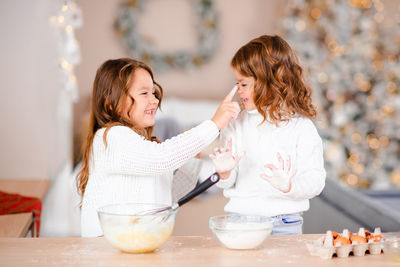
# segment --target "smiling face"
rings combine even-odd
[[[255,81],[253,77],[248,77],[244,76],[238,72],[235,68],[232,68],[233,73],[238,83],[238,89],[237,91],[240,97],[241,101],[244,106],[245,109],[249,111],[252,110],[256,109],[256,106],[254,102],[254,87]]]
[[[137,68],[133,74],[132,79],[133,81],[128,91],[128,96],[125,103],[124,108],[124,114],[128,114],[130,116],[128,118],[133,125],[138,128],[143,129],[153,126],[155,122],[154,116],[158,107],[159,100],[155,96],[155,90],[154,86],[153,81],[150,74],[145,70],[141,68]]]

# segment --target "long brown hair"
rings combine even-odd
[[[88,134],[82,149],[82,158],[81,169],[76,178],[76,185],[79,194],[83,197],[88,180],[90,168],[90,160],[93,141],[96,131],[102,128],[106,128],[103,137],[103,142],[107,147],[106,136],[108,131],[112,126],[121,125],[129,127],[139,134],[143,136],[148,140],[157,141],[156,137],[152,137],[153,126],[145,129],[141,129],[137,128],[129,122],[129,112],[133,106],[134,100],[128,93],[130,87],[133,82],[134,72],[138,69],[144,69],[149,73],[153,81],[155,89],[155,95],[159,102],[158,106],[160,107],[163,94],[163,90],[161,86],[154,81],[153,73],[150,67],[139,61],[128,58],[119,58],[121,59],[108,60],[101,65],[97,70],[93,85],[93,90],[91,100],[91,106],[89,128]],[[125,104],[127,97],[131,98],[131,105],[126,114],[122,114],[123,107]]]
[[[311,93],[311,88],[307,85],[303,76],[303,71],[300,65],[297,57],[287,42],[278,36],[263,35],[252,40],[238,50],[231,61],[231,66],[242,75],[248,77],[253,77],[255,81],[254,90],[254,102],[260,114],[264,117],[264,122],[267,118],[267,111],[271,121],[276,125],[281,121],[286,121],[297,113],[312,119],[316,116],[316,110],[312,104]]]

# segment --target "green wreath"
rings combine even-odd
[[[131,0],[124,3],[120,6],[117,20],[115,26],[117,32],[121,33],[130,53],[137,58],[148,64],[154,69],[158,71],[163,71],[171,69],[179,69],[184,70],[197,68],[211,59],[215,52],[218,41],[218,16],[214,9],[212,0],[190,0],[198,17],[198,44],[197,48],[192,51],[177,50],[172,52],[162,53],[158,52],[156,47],[146,39],[141,36],[137,30],[137,21],[144,8],[148,0]]]

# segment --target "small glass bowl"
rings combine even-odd
[[[173,230],[177,210],[170,210],[150,215],[133,215],[143,211],[167,207],[166,205],[137,203],[130,203],[126,204],[116,204],[104,206],[98,209],[98,215],[105,239],[114,247],[123,252],[130,253],[143,253],[152,252],[163,245],[169,238]]]
[[[398,262],[400,262],[400,238],[394,238],[392,239],[386,239],[386,240],[382,242],[384,254],[393,261]]]
[[[232,249],[254,249],[260,246],[272,232],[273,224],[273,219],[269,217],[253,215],[245,215],[233,214],[229,215],[223,215],[211,217],[209,221],[209,226],[218,241],[226,247]]]

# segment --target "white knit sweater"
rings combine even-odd
[[[104,128],[97,131],[93,141],[93,152],[91,158],[89,177],[82,204],[81,217],[81,236],[86,237],[102,236],[102,232],[97,213],[99,207],[110,204],[131,202],[150,203],[158,203],[170,205],[172,201],[171,192],[178,198],[192,189],[196,181],[195,173],[200,168],[194,160],[188,162],[192,158],[209,144],[218,136],[219,132],[215,124],[211,121],[206,121],[198,126],[162,143],[150,142],[127,127],[121,126],[112,127],[107,134],[107,149],[103,142]],[[180,168],[177,172],[173,175],[173,171]],[[182,167],[187,162],[188,164]]]
[[[232,137],[233,153],[240,153],[244,150],[246,153],[228,179],[221,181],[216,185],[224,189],[224,196],[231,199],[225,207],[225,211],[246,214],[253,214],[271,216],[301,212],[309,209],[309,200],[320,193],[324,187],[326,174],[324,167],[322,142],[314,125],[307,117],[296,117],[286,123],[282,123],[277,127],[267,121],[259,126],[263,118],[255,109],[254,111],[243,111],[239,114],[238,118],[221,131],[220,144],[224,144]],[[271,163],[278,167],[277,152],[281,154],[284,159],[290,154],[293,169],[298,169],[292,180],[292,189],[287,193],[283,193],[275,188],[268,182],[260,177],[261,172],[265,172],[264,164]]]

